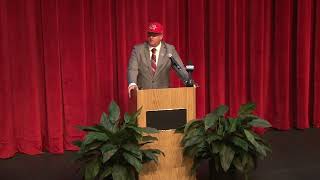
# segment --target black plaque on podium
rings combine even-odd
[[[147,127],[150,127],[155,128],[159,130],[164,130],[175,129],[185,124],[187,119],[186,114],[186,109],[165,109],[167,110],[147,111],[146,114],[146,121]]]

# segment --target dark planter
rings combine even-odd
[[[215,167],[214,162],[213,160],[209,160],[209,176],[210,180],[245,180],[244,175],[241,174],[235,171],[229,170],[231,171],[226,172],[222,171],[217,172]]]

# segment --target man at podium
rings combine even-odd
[[[183,80],[188,80],[188,74],[183,63],[176,50],[174,46],[164,42],[163,39],[163,26],[157,22],[153,22],[148,25],[147,30],[147,38],[146,42],[134,46],[129,61],[127,76],[128,76],[128,89],[129,97],[131,97],[131,93],[133,90],[144,89],[168,88],[170,83],[169,72],[172,65],[173,65],[179,77]]]

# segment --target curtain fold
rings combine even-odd
[[[311,46],[312,40],[312,17],[312,1],[310,0],[303,1],[299,0],[301,1],[297,1],[296,7],[297,13],[296,23],[293,29],[296,29],[296,40],[295,53],[294,55],[296,58],[294,73],[296,76],[296,80],[295,86],[296,84],[296,90],[295,94],[299,94],[299,96],[296,96],[296,102],[294,102],[295,107],[294,108],[294,114],[297,119],[297,126],[303,128],[308,128],[310,123],[309,124],[310,115],[309,117],[310,101],[310,84],[311,80],[310,78],[311,58],[311,54],[312,50]]]
[[[310,111],[309,111],[312,116],[311,120],[311,124],[318,128],[320,127],[320,100],[319,102],[320,96],[320,1],[318,0],[313,2],[313,15],[312,13],[313,22],[312,27],[313,27],[312,31],[314,36],[312,43],[312,55],[313,53],[312,60],[311,77],[312,81],[311,82],[310,87],[312,94],[310,97],[311,103]]]
[[[284,130],[299,128],[320,127],[320,0],[284,0],[280,1],[268,0],[257,1],[253,0],[161,0],[152,2],[147,0],[50,0],[1,0],[0,5],[0,158],[12,157],[17,152],[36,154],[46,151],[53,153],[62,153],[66,150],[76,150],[72,142],[83,137],[84,133],[75,127],[81,125],[90,125],[99,122],[101,112],[106,111],[111,100],[115,100],[120,105],[122,114],[128,110],[128,100],[126,70],[133,45],[143,42],[146,38],[146,27],[149,21],[157,21],[163,24],[165,29],[164,40],[175,46],[185,64],[192,62],[195,66],[193,77],[198,84],[197,93],[197,117],[201,117],[221,104],[230,106],[230,115],[234,115],[241,104],[251,101],[257,104],[257,114],[266,119],[277,129]],[[170,74],[172,87],[179,87],[183,85],[173,70]]]

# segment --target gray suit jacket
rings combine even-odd
[[[147,42],[140,44],[134,46],[129,60],[128,71],[128,83],[136,83],[140,89],[168,88],[170,84],[169,71],[171,67],[171,61],[167,55],[171,53],[173,57],[178,63],[182,69],[181,73],[177,73],[182,80],[188,78],[188,74],[181,60],[181,59],[176,51],[174,46],[166,43],[162,41],[156,70],[155,75],[152,74],[150,57],[149,48]]]

